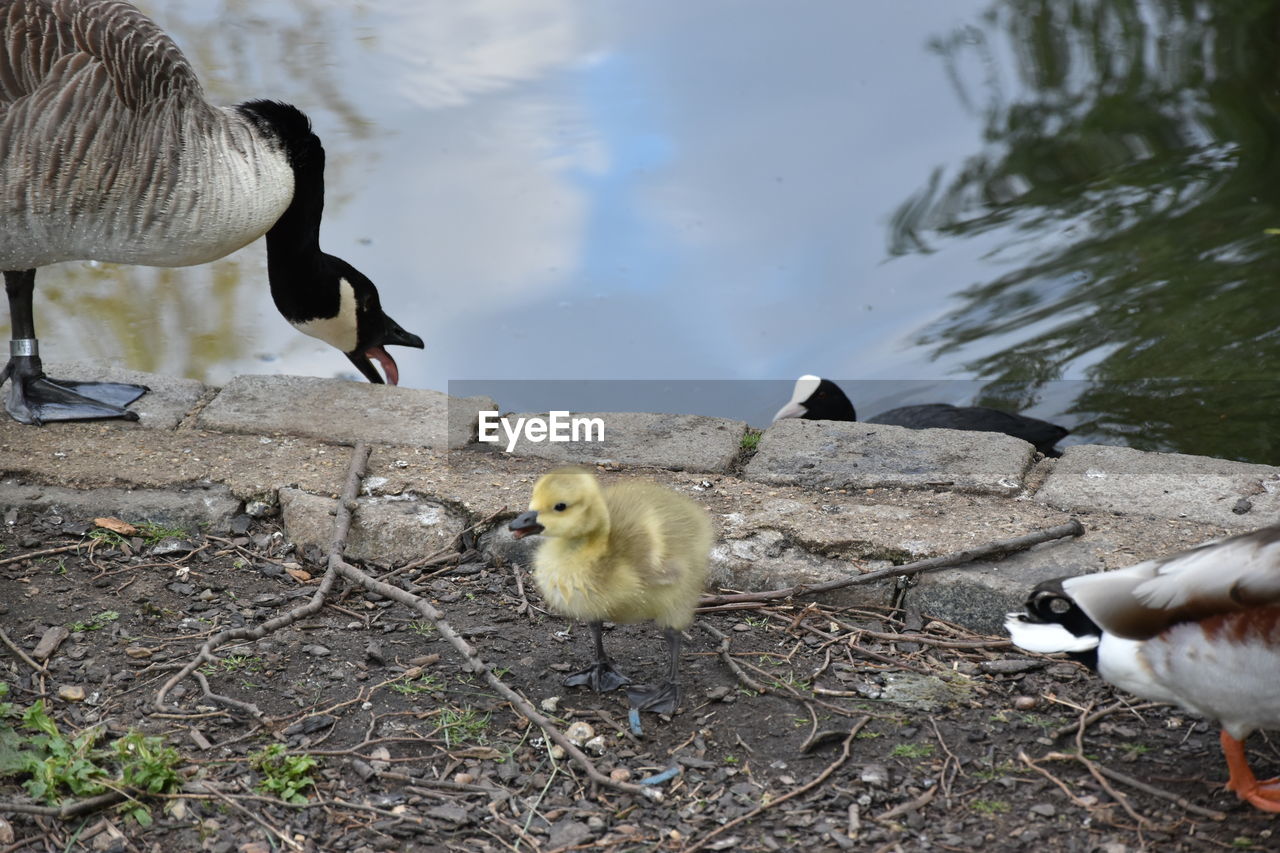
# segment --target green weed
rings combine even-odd
[[[286,746],[275,742],[250,757],[251,765],[264,776],[257,786],[261,792],[273,794],[288,803],[301,804],[307,802],[307,797],[301,792],[315,785],[311,772],[320,762],[310,754],[292,755],[286,754]]]
[[[392,689],[404,695],[413,695],[440,692],[444,687],[434,675],[424,674],[414,679],[398,681],[390,685]]]
[[[482,715],[474,709],[466,708],[462,710],[448,709],[443,711],[439,719],[440,729],[444,736],[447,748],[452,748],[454,745],[471,741],[484,744],[486,731],[490,720],[490,714],[486,713]]]
[[[65,797],[92,797],[110,790],[123,789],[132,796],[118,808],[120,812],[145,827],[152,823],[150,809],[137,798],[144,795],[170,793],[179,788],[177,769],[181,756],[161,738],[130,731],[107,746],[98,746],[104,730],[97,728],[86,729],[70,737],[65,736],[47,713],[41,699],[19,714],[11,703],[0,703],[0,777],[24,777],[23,786],[32,797],[52,806],[59,805]],[[4,720],[19,717],[22,732]],[[7,695],[7,685],[1,685],[0,696]]]
[[[922,744],[900,743],[893,748],[890,754],[893,757],[913,759],[918,759],[927,757],[933,754],[934,748],[932,744]]]
[[[1008,802],[999,800],[993,800],[977,799],[971,802],[970,807],[973,811],[986,815],[993,815],[1005,813],[1011,810]]]
[[[72,623],[69,627],[72,632],[87,632],[99,630],[109,624],[118,620],[120,616],[119,612],[109,610],[100,612],[92,617],[86,622],[78,622]]]
[[[167,538],[184,538],[189,534],[186,529],[179,527],[167,527],[151,521],[146,521],[135,525],[139,531],[147,545],[154,545]]]

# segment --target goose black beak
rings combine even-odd
[[[545,527],[537,522],[537,511],[529,510],[519,515],[509,523],[508,529],[512,531],[513,538],[519,539],[529,535],[535,535],[542,532]]]
[[[398,385],[398,367],[394,359],[384,347],[388,345],[399,345],[421,349],[425,348],[423,340],[418,336],[406,331],[389,317],[383,314],[385,323],[382,332],[372,343],[363,350],[346,353],[349,360],[372,384],[383,384],[384,380],[372,363],[374,358],[381,364],[386,375],[386,384]]]

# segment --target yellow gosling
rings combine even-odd
[[[656,686],[629,688],[628,695],[631,706],[660,713],[673,713],[682,697],[678,680],[681,631],[688,627],[704,584],[713,533],[707,512],[692,499],[652,483],[632,480],[602,489],[592,472],[577,468],[559,468],[545,475],[535,484],[529,508],[508,525],[516,538],[540,533],[549,538],[537,551],[534,561],[534,578],[545,600],[560,614],[589,622],[597,659],[591,667],[567,677],[564,684],[608,691],[631,682],[613,667],[602,646],[602,622],[631,623],[652,620],[665,629],[670,659],[667,681]]]

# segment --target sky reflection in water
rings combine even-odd
[[[809,371],[845,380],[931,380],[913,388],[957,404],[979,397],[1074,426],[1088,439],[1142,444],[1150,405],[1167,409],[1168,390],[1134,394],[1132,380],[1174,376],[1202,379],[1186,408],[1213,411],[1275,394],[1231,390],[1226,380],[1274,372],[1277,309],[1241,276],[1187,277],[1188,251],[1213,254],[1222,269],[1276,256],[1260,224],[1280,225],[1273,199],[1221,193],[1255,144],[1275,140],[1263,119],[1264,82],[1247,76],[1225,95],[1218,51],[1249,58],[1250,31],[1279,30],[1248,18],[1228,26],[1170,3],[1089,3],[965,2],[771,4],[533,0],[481,2],[170,2],[142,4],[188,53],[217,104],[265,96],[295,103],[311,115],[328,153],[328,198],[321,242],[375,280],[389,315],[427,341],[426,352],[395,349],[404,386],[440,388],[458,379],[787,379]],[[261,242],[211,266],[169,271],[70,263],[41,273],[36,315],[48,360],[95,357],[218,383],[243,372],[351,375],[343,356],[293,332],[270,304]],[[1148,444],[1280,463],[1270,436],[1221,437],[1211,418],[1153,431]],[[914,390],[884,388],[862,411],[921,400]],[[783,399],[725,404],[726,417],[777,409]],[[1264,338],[1260,352],[1248,349],[1222,364],[1213,353],[1243,339]],[[940,381],[980,376],[1004,380],[989,389]],[[1209,295],[1219,312],[1195,329]]]

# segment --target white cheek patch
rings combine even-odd
[[[1006,619],[1005,627],[1015,645],[1027,651],[1045,654],[1064,652],[1082,652],[1097,647],[1101,637],[1092,634],[1078,637],[1061,625],[1054,623],[1038,623],[1025,621],[1020,613],[1010,613]]]
[[[345,279],[339,279],[340,300],[338,314],[334,317],[324,317],[293,323],[294,327],[301,332],[326,342],[344,353],[350,353],[356,349],[358,337],[355,294],[352,285]]]

